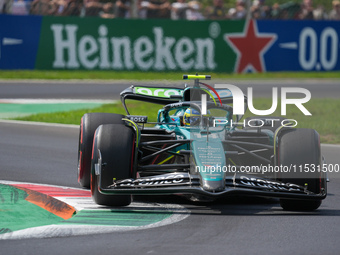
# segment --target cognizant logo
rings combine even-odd
[[[310,91],[304,88],[292,87],[282,87],[281,90],[281,116],[286,116],[287,109],[287,105],[294,105],[306,116],[310,116],[312,115],[306,108],[303,104],[308,102],[311,98],[311,94]],[[233,98],[233,115],[245,115],[245,96],[241,89],[234,85],[228,84],[215,84],[214,88],[218,90],[223,89],[230,90]],[[251,113],[257,116],[266,116],[271,114],[275,112],[277,108],[278,104],[278,88],[273,86],[272,91],[272,104],[270,108],[265,110],[259,110],[254,107],[253,100],[253,88],[249,87],[247,89],[247,99],[248,107]],[[257,127],[261,127],[268,124],[269,121],[271,126],[273,126],[275,121],[280,121],[281,123],[282,126],[287,126],[294,127],[297,125],[297,121],[293,119],[280,120],[271,118],[272,119],[264,119],[263,118],[256,120],[258,119],[248,120],[252,123],[247,123],[248,126]],[[207,114],[206,95],[202,95],[202,113],[203,115]],[[288,98],[289,93],[301,94],[301,97],[297,98]],[[221,124],[221,119],[216,119],[214,126]],[[241,123],[237,123],[238,126]],[[294,123],[292,126],[292,121]],[[246,125],[245,123],[242,124]]]

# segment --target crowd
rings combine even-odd
[[[234,6],[227,8],[224,0],[212,0],[210,5],[203,7],[201,1],[173,0],[80,0],[0,0],[0,13],[19,15],[26,15],[30,14],[35,15],[72,16],[92,16],[106,18],[128,18],[135,17],[143,19],[156,18],[179,20],[179,19],[192,20],[219,20],[228,19],[232,20],[245,19],[248,15],[252,18],[257,19],[289,19],[312,20],[340,20],[340,0],[332,0],[332,11],[326,11],[323,5],[313,6],[313,0],[303,0],[299,3],[293,2],[287,2],[283,4],[276,3],[272,5],[267,5],[265,0],[252,0],[251,5],[248,7],[245,0],[229,0],[234,2]]]

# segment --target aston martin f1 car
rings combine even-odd
[[[282,117],[248,117],[241,123],[242,116],[233,114],[233,95],[229,89],[217,89],[201,81],[211,79],[210,75],[183,75],[184,80],[194,80],[193,84],[180,87],[153,87],[132,85],[120,94],[122,103],[126,111],[126,115],[107,113],[87,113],[81,118],[78,157],[78,181],[82,187],[91,188],[93,200],[98,204],[112,206],[125,206],[131,203],[132,196],[141,195],[163,195],[176,194],[195,201],[204,201],[231,196],[254,196],[279,198],[281,206],[286,210],[316,210],[327,195],[326,177],[322,171],[301,171],[306,165],[318,168],[323,162],[320,150],[320,141],[318,133],[312,129],[295,128]],[[125,102],[128,99],[164,105],[158,112],[156,123],[148,121],[148,116],[131,116]],[[247,105],[246,95],[243,104]]]

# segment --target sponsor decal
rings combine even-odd
[[[266,67],[263,56],[275,41],[277,37],[277,34],[262,33],[258,33],[257,22],[253,20],[249,20],[245,25],[245,30],[241,33],[235,33],[225,34],[224,38],[227,42],[237,54],[237,60],[235,63],[234,71],[238,73],[246,72],[250,71],[257,72],[266,72]]]
[[[171,89],[164,88],[160,88],[142,87],[135,87],[134,90],[135,93],[138,94],[150,96],[160,97],[165,98],[170,98],[171,95],[181,95],[183,94],[183,90],[181,89],[177,89],[169,88]]]
[[[162,176],[158,176],[149,178],[129,179],[114,182],[111,186],[112,187],[131,187],[150,186],[159,186],[176,185],[180,185],[187,184],[190,182],[188,177],[187,177],[183,174],[169,174],[171,175]]]
[[[129,115],[128,115],[126,117],[130,120],[137,123],[147,123],[147,121],[148,117],[146,116]]]
[[[0,27],[0,69],[64,69],[117,70],[164,71],[182,71],[189,70],[193,71],[236,72],[323,71],[340,70],[339,53],[339,42],[340,28],[336,22],[330,21],[308,21],[302,22],[291,20],[208,21],[196,22],[163,20],[156,24],[148,20],[116,20],[94,19],[85,17],[81,19],[66,19],[62,17],[40,16],[22,16],[0,15],[0,23],[8,25]]]
[[[127,36],[115,36],[109,37],[109,27],[103,24],[98,27],[96,35],[85,34],[80,36],[78,33],[79,25],[75,24],[52,24],[50,28],[53,32],[55,57],[53,64],[53,68],[78,68],[83,67],[87,69],[104,69],[129,70],[133,69],[148,70],[152,69],[157,71],[178,69],[185,70],[194,69],[199,70],[206,69],[211,70],[215,69],[216,65],[214,58],[215,51],[213,38],[190,38],[185,36],[178,38],[166,35],[163,27],[152,27],[152,37],[143,36],[133,39]]]
[[[246,176],[242,176],[238,179],[236,179],[236,182],[243,185],[260,188],[282,191],[295,192],[304,192],[304,189],[300,186],[295,184],[287,183],[283,183],[274,181],[266,180],[259,178],[252,177],[250,178]]]

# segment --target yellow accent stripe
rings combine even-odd
[[[163,164],[174,157],[174,155],[171,156],[159,163],[157,164],[159,165]]]
[[[229,161],[236,166],[235,162],[230,158],[228,158]]]
[[[121,119],[130,123],[135,126],[136,132],[136,137],[137,135],[136,140],[136,146],[138,149],[139,139],[139,130],[137,125],[132,121],[128,119],[125,118]]]
[[[186,79],[184,80],[189,79],[187,80],[192,79],[202,79],[207,80],[205,79],[210,80],[211,78],[211,76],[209,75],[183,75],[183,79]]]
[[[174,157],[174,155],[173,155],[169,157],[162,161],[163,162],[158,163],[158,165],[164,164],[166,162]],[[180,151],[175,152],[178,154]]]
[[[213,96],[207,89],[201,88],[202,90],[208,93],[213,100],[215,104],[216,105],[217,105],[216,101]]]

